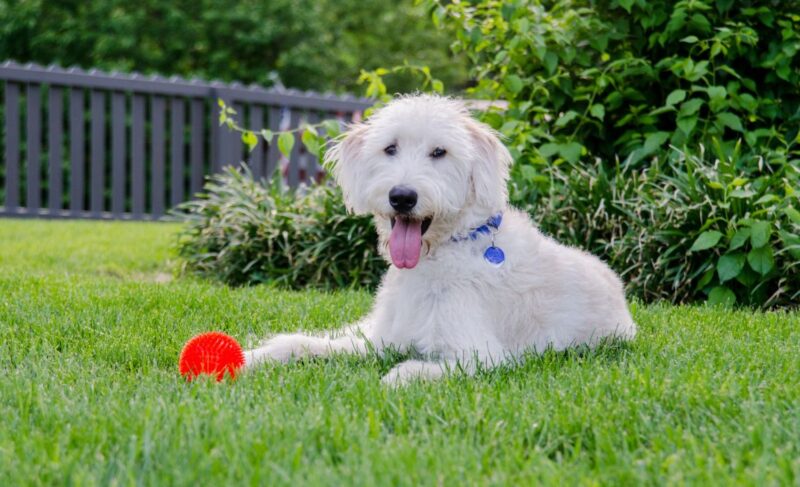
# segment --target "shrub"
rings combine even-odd
[[[560,159],[574,162],[598,157],[612,164],[619,155],[630,165],[666,151],[669,145],[712,148],[720,159],[731,158],[739,140],[743,140],[737,160],[748,167],[763,157],[769,164],[798,158],[800,115],[800,0],[557,0],[518,0],[507,2],[482,0],[473,2],[434,3],[436,18],[459,32],[454,48],[468,55],[477,84],[471,91],[474,96],[507,100],[510,104],[507,115],[493,114],[485,118],[508,137],[520,171]]]
[[[752,0],[516,0],[508,2],[480,0],[469,2],[428,2],[435,19],[458,33],[454,49],[469,56],[476,85],[468,91],[472,97],[508,100],[508,110],[485,113],[483,119],[503,133],[515,159],[510,190],[511,203],[529,210],[544,229],[563,242],[585,248],[605,258],[629,283],[630,292],[647,300],[662,299],[681,302],[707,298],[712,302],[770,306],[791,303],[800,293],[797,266],[799,236],[796,190],[800,157],[800,1]]]
[[[735,161],[709,161],[704,153],[690,154],[674,151],[669,159],[657,160],[647,168],[635,168],[618,164],[612,168],[599,162],[552,167],[549,175],[558,181],[550,187],[559,188],[540,200],[531,211],[543,230],[563,242],[579,246],[605,258],[622,276],[632,294],[648,301],[689,302],[708,299],[712,303],[762,306],[791,305],[800,297],[800,213],[796,209],[798,198],[792,187],[798,183],[798,168],[787,165],[776,173],[744,172],[736,169]]]
[[[471,58],[477,83],[469,95],[509,101],[508,109],[480,115],[505,135],[515,159],[509,193],[513,204],[528,209],[542,228],[562,242],[587,249],[608,261],[626,279],[630,293],[649,301],[664,299],[674,302],[708,301],[728,305],[735,303],[767,307],[795,304],[800,296],[800,217],[797,190],[799,183],[800,74],[797,53],[800,48],[800,16],[772,1],[752,1],[708,0],[671,1],[617,0],[518,0],[510,2],[479,0],[471,2],[431,3],[436,20],[455,29],[459,38],[454,47]],[[234,226],[233,236],[245,241],[235,210],[214,210],[186,234],[202,243],[207,232],[215,234],[211,272],[229,282],[279,281],[290,285],[361,282],[373,285],[385,265],[374,255],[374,239],[365,238],[368,220],[345,216],[338,193],[326,188],[303,198],[329,198],[339,227],[356,229],[358,242],[370,242],[357,250],[360,271],[346,274],[350,233],[327,246],[328,221],[312,208],[311,215],[267,224],[273,236],[259,244],[282,245],[280,251],[229,257],[223,227]],[[318,263],[323,253],[303,254],[305,247],[324,249],[336,270],[333,277],[320,273],[307,278],[299,256],[308,255]],[[381,78],[389,70],[377,70],[361,76],[376,95],[387,92]],[[226,199],[225,188],[211,185],[206,203],[200,202],[189,213],[203,214],[214,198]],[[208,245],[184,245],[202,266],[210,260],[203,256]],[[263,213],[246,219],[256,229],[265,220]],[[304,203],[282,203],[299,213]],[[253,186],[237,178],[238,186]]]
[[[767,307],[789,305],[800,298],[800,214],[797,210],[798,197],[793,188],[800,179],[800,169],[787,165],[779,173],[741,172],[734,161],[710,161],[702,151],[695,155],[673,150],[671,158],[657,161],[645,168],[600,163],[551,165],[547,176],[554,180],[550,187],[559,189],[541,197],[540,204],[530,209],[543,230],[564,243],[573,244],[603,257],[624,277],[630,293],[647,301],[689,302],[708,299],[712,303],[730,305],[735,303]],[[270,283],[295,288],[307,286],[326,288],[353,286],[375,287],[387,265],[377,254],[375,233],[369,218],[346,214],[339,190],[317,185],[304,194],[289,193],[276,182],[268,186],[253,180],[248,170],[231,169],[211,179],[198,199],[180,206],[174,214],[188,221],[177,246],[186,272],[215,278],[231,285]]]
[[[304,194],[296,194],[283,189],[277,180],[270,184],[254,181],[248,169],[240,170],[229,168],[224,172],[212,177],[205,186],[205,192],[196,199],[180,205],[173,214],[187,223],[179,238],[177,250],[183,262],[183,271],[217,279],[231,285],[269,283],[292,288],[310,287],[325,288],[357,286],[376,287],[387,265],[376,253],[376,235],[370,219],[347,214],[339,190],[325,186],[316,186]]]

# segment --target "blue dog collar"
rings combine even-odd
[[[484,252],[483,257],[487,262],[496,267],[502,266],[505,260],[505,256],[503,250],[495,245],[494,235],[497,233],[502,222],[502,212],[492,216],[482,225],[471,230],[465,235],[455,235],[451,237],[451,241],[455,242],[459,242],[468,240],[473,241],[477,240],[481,235],[491,235],[491,244]]]

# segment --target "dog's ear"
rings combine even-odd
[[[325,154],[325,162],[332,170],[333,176],[343,192],[345,204],[350,211],[361,214],[365,211],[361,202],[355,197],[358,193],[357,186],[359,180],[364,180],[360,175],[366,168],[362,161],[362,151],[364,140],[368,127],[367,123],[358,123],[350,126],[345,133],[332,141],[332,145]]]
[[[471,176],[473,188],[477,204],[492,210],[500,210],[506,206],[508,197],[507,182],[509,175],[509,167],[513,159],[508,150],[500,140],[499,134],[487,125],[470,118],[467,121],[466,125],[472,139],[473,146],[475,150],[475,159]]]

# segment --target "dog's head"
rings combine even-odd
[[[465,225],[475,224],[504,208],[507,200],[506,184],[511,156],[492,129],[472,118],[462,102],[438,96],[416,95],[397,99],[377,111],[366,122],[354,125],[327,152],[327,160],[333,163],[333,174],[342,189],[347,207],[356,213],[374,215],[382,246],[388,246],[391,261],[399,268],[413,268],[418,264],[423,244],[430,248],[448,239],[454,232],[463,231]]]

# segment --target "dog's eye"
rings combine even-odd
[[[391,144],[384,149],[384,152],[388,155],[392,156],[396,154],[397,150],[396,144]]]
[[[442,148],[438,147],[431,152],[430,157],[435,158],[439,158],[443,157],[446,153],[446,150]]]

